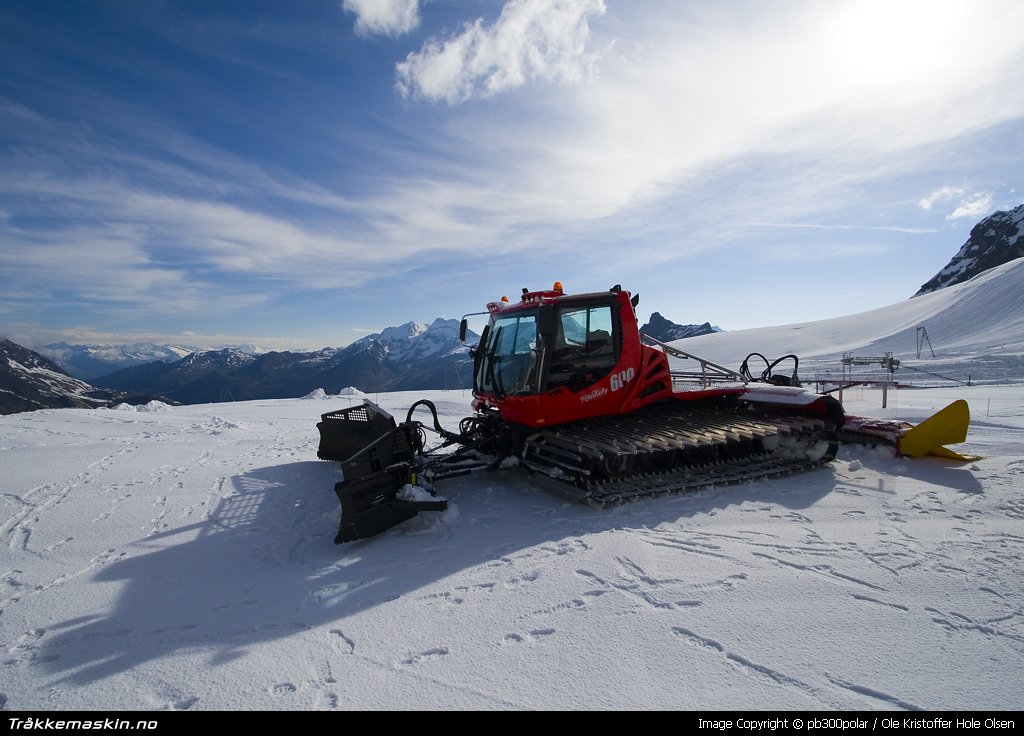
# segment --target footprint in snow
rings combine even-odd
[[[199,701],[199,696],[189,696],[169,703],[165,709],[178,711],[183,710],[188,710]]]
[[[525,635],[514,632],[508,633],[503,637],[503,641],[507,643],[524,643],[541,640],[556,633],[555,628],[540,628],[531,630]]]
[[[330,632],[332,644],[341,651],[349,654],[354,653],[355,645],[354,641],[346,635],[339,629],[332,629]]]
[[[447,647],[437,647],[432,649],[426,650],[415,655],[412,655],[401,661],[400,665],[408,666],[418,664],[425,660],[448,655],[450,652]]]

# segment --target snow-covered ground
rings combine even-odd
[[[535,488],[518,469],[447,480],[448,512],[422,515],[373,539],[334,546],[340,510],[333,490],[338,468],[315,459],[318,414],[362,400],[351,396],[115,410],[50,410],[0,417],[0,647],[0,705],[7,709],[116,709],[1021,709],[1024,695],[1024,385],[1013,384],[892,391],[884,411],[879,390],[859,387],[844,393],[848,412],[919,420],[956,398],[967,398],[973,411],[970,439],[960,448],[986,457],[966,465],[936,459],[908,460],[860,446],[844,446],[832,466],[801,475],[656,499],[602,511],[575,506]],[[399,417],[416,398],[433,398],[451,428],[470,410],[468,391],[370,396]],[[832,321],[803,325],[799,333],[822,354],[845,350]],[[1020,343],[1017,318],[993,317],[984,323],[996,341]],[[937,320],[963,301],[953,287],[928,319]],[[899,311],[890,321],[904,331],[914,327]]]

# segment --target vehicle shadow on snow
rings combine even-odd
[[[424,513],[374,538],[338,546],[333,543],[341,511],[332,487],[339,474],[333,463],[297,462],[259,468],[236,476],[204,519],[142,538],[124,557],[101,563],[92,580],[98,583],[120,582],[124,588],[109,614],[73,618],[51,627],[46,655],[37,661],[61,679],[82,685],[122,673],[149,661],[200,651],[207,652],[211,669],[241,656],[251,647],[292,636],[323,636],[320,627],[398,599],[465,569],[481,566],[536,546],[563,546],[589,534],[681,523],[716,514],[722,508],[744,504],[800,509],[816,503],[837,485],[830,467],[795,476],[648,499],[603,510],[572,504],[532,486],[520,471],[502,471],[448,480],[441,489],[451,501],[448,512]]]
[[[848,463],[847,468],[853,468],[852,473],[855,474],[859,466],[878,473],[880,477],[879,481],[884,491],[886,477],[892,477],[901,481],[912,480],[922,481],[932,486],[941,487],[964,494],[982,494],[984,489],[981,483],[972,471],[973,462],[966,462],[932,456],[913,459],[882,454],[872,448],[860,448],[841,452],[838,464]],[[852,483],[849,477],[845,482]]]

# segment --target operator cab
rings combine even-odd
[[[474,394],[499,397],[537,395],[564,387],[575,392],[592,385],[609,374],[617,366],[622,348],[619,308],[615,292],[566,296],[558,289],[548,292],[525,292],[519,304],[489,303],[490,320],[474,353]]]

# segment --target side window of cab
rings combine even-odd
[[[548,388],[565,386],[574,391],[579,391],[595,383],[612,371],[618,360],[618,349],[616,344],[611,305],[568,307],[559,312],[548,375]]]

